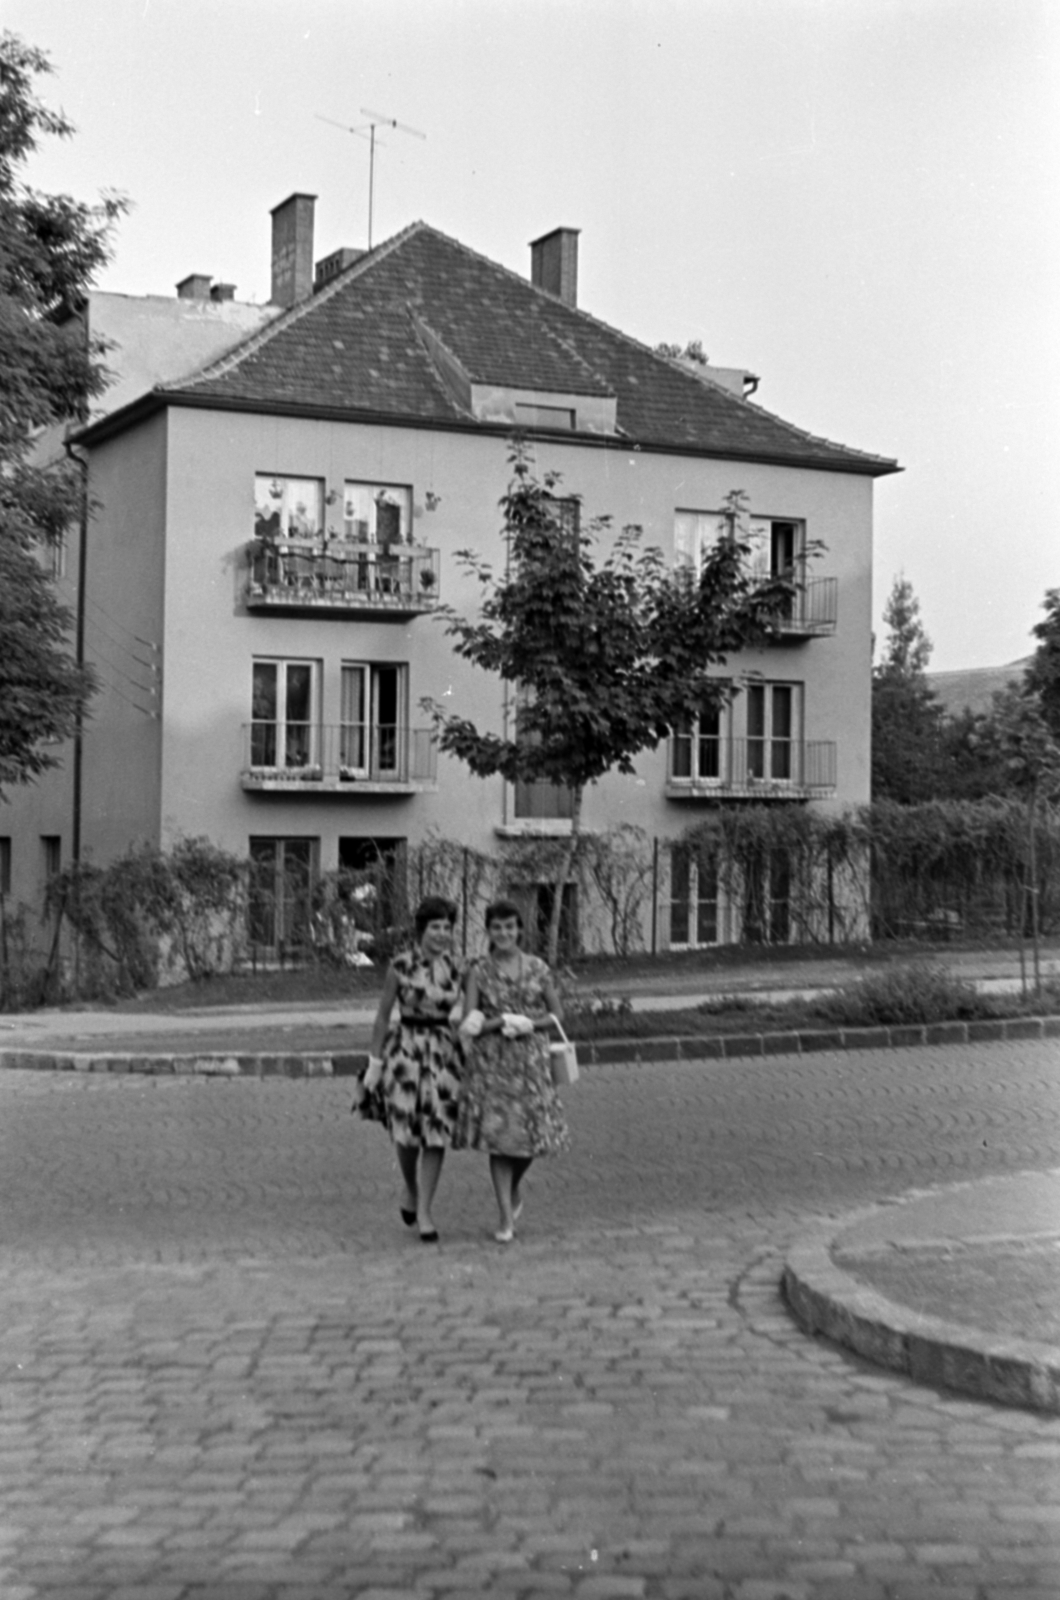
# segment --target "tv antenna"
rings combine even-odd
[[[404,132],[420,139],[427,139],[425,133],[384,114],[361,108],[361,114],[371,120],[361,126],[350,126],[316,113],[318,119],[357,136],[369,139],[370,145],[368,227],[368,249],[372,248],[374,188],[374,169],[377,128],[382,127]]]

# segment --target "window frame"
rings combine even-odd
[[[319,736],[321,679],[321,661],[306,657],[288,657],[256,656],[252,659],[250,765],[253,770],[281,772],[307,771],[320,766]],[[288,669],[293,668],[309,668],[308,716],[305,720],[289,718]],[[257,671],[270,668],[275,669],[274,716],[270,717],[257,713]],[[264,739],[267,749],[269,728],[273,729],[272,740],[273,760],[256,759]],[[303,728],[302,759],[290,759],[298,751],[298,742],[290,738],[288,729]]]
[[[254,534],[256,538],[271,543],[319,544],[323,539],[325,527],[325,481],[323,477],[280,473],[256,472],[254,478]],[[299,529],[291,526],[291,520],[298,507],[289,505],[289,496],[293,491],[293,486],[311,486],[316,499],[314,528]],[[261,489],[266,483],[268,500],[279,503],[277,509],[268,515],[263,515],[265,502]],[[278,485],[280,493],[275,492]]]
[[[368,661],[349,659],[340,662],[339,780],[399,781],[407,766],[409,734],[408,702],[409,688],[409,662]],[[383,722],[380,717],[383,688],[380,674],[394,672],[393,698],[395,710],[393,722]],[[346,684],[359,674],[361,686],[359,698],[363,715],[359,721],[349,720],[345,714],[347,699]],[[360,761],[350,761],[347,741],[351,734],[360,746]]]
[[[412,485],[345,477],[342,491],[343,537],[345,542],[360,545],[399,544],[409,546],[413,544],[413,522],[414,502]],[[390,529],[380,527],[379,510],[383,505],[396,505],[399,513],[397,535]]]

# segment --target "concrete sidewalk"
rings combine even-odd
[[[784,1272],[784,1290],[793,1313],[806,1331],[822,1334],[881,1365],[906,1373],[917,1380],[1014,1405],[1060,1413],[1060,1169],[979,1180],[918,1193],[832,1222],[809,1233],[789,1251]]]

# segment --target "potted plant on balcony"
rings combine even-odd
[[[437,576],[433,569],[429,567],[424,567],[420,572],[419,579],[420,587],[426,594],[430,594],[435,589],[437,581]]]

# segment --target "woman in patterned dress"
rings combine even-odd
[[[487,1151],[501,1223],[495,1237],[499,1243],[510,1243],[523,1205],[522,1184],[534,1158],[564,1149],[569,1142],[564,1112],[551,1078],[548,1031],[552,1016],[561,1016],[554,980],[545,962],[521,950],[522,918],[517,906],[501,900],[488,907],[485,920],[490,953],[472,966],[468,977],[464,1033],[472,1042],[464,1069],[464,1089],[454,1147]]]
[[[452,1144],[461,1092],[462,1046],[456,1031],[463,1000],[464,969],[451,950],[457,907],[447,900],[432,896],[421,903],[415,915],[415,944],[394,957],[386,978],[374,1026],[365,1083],[359,1109],[365,1119],[384,1121],[393,1141],[405,1190],[399,1212],[407,1226],[417,1225],[421,1242],[434,1243],[439,1236],[432,1217],[432,1206],[447,1145]],[[391,1020],[396,1002],[399,1015]]]

